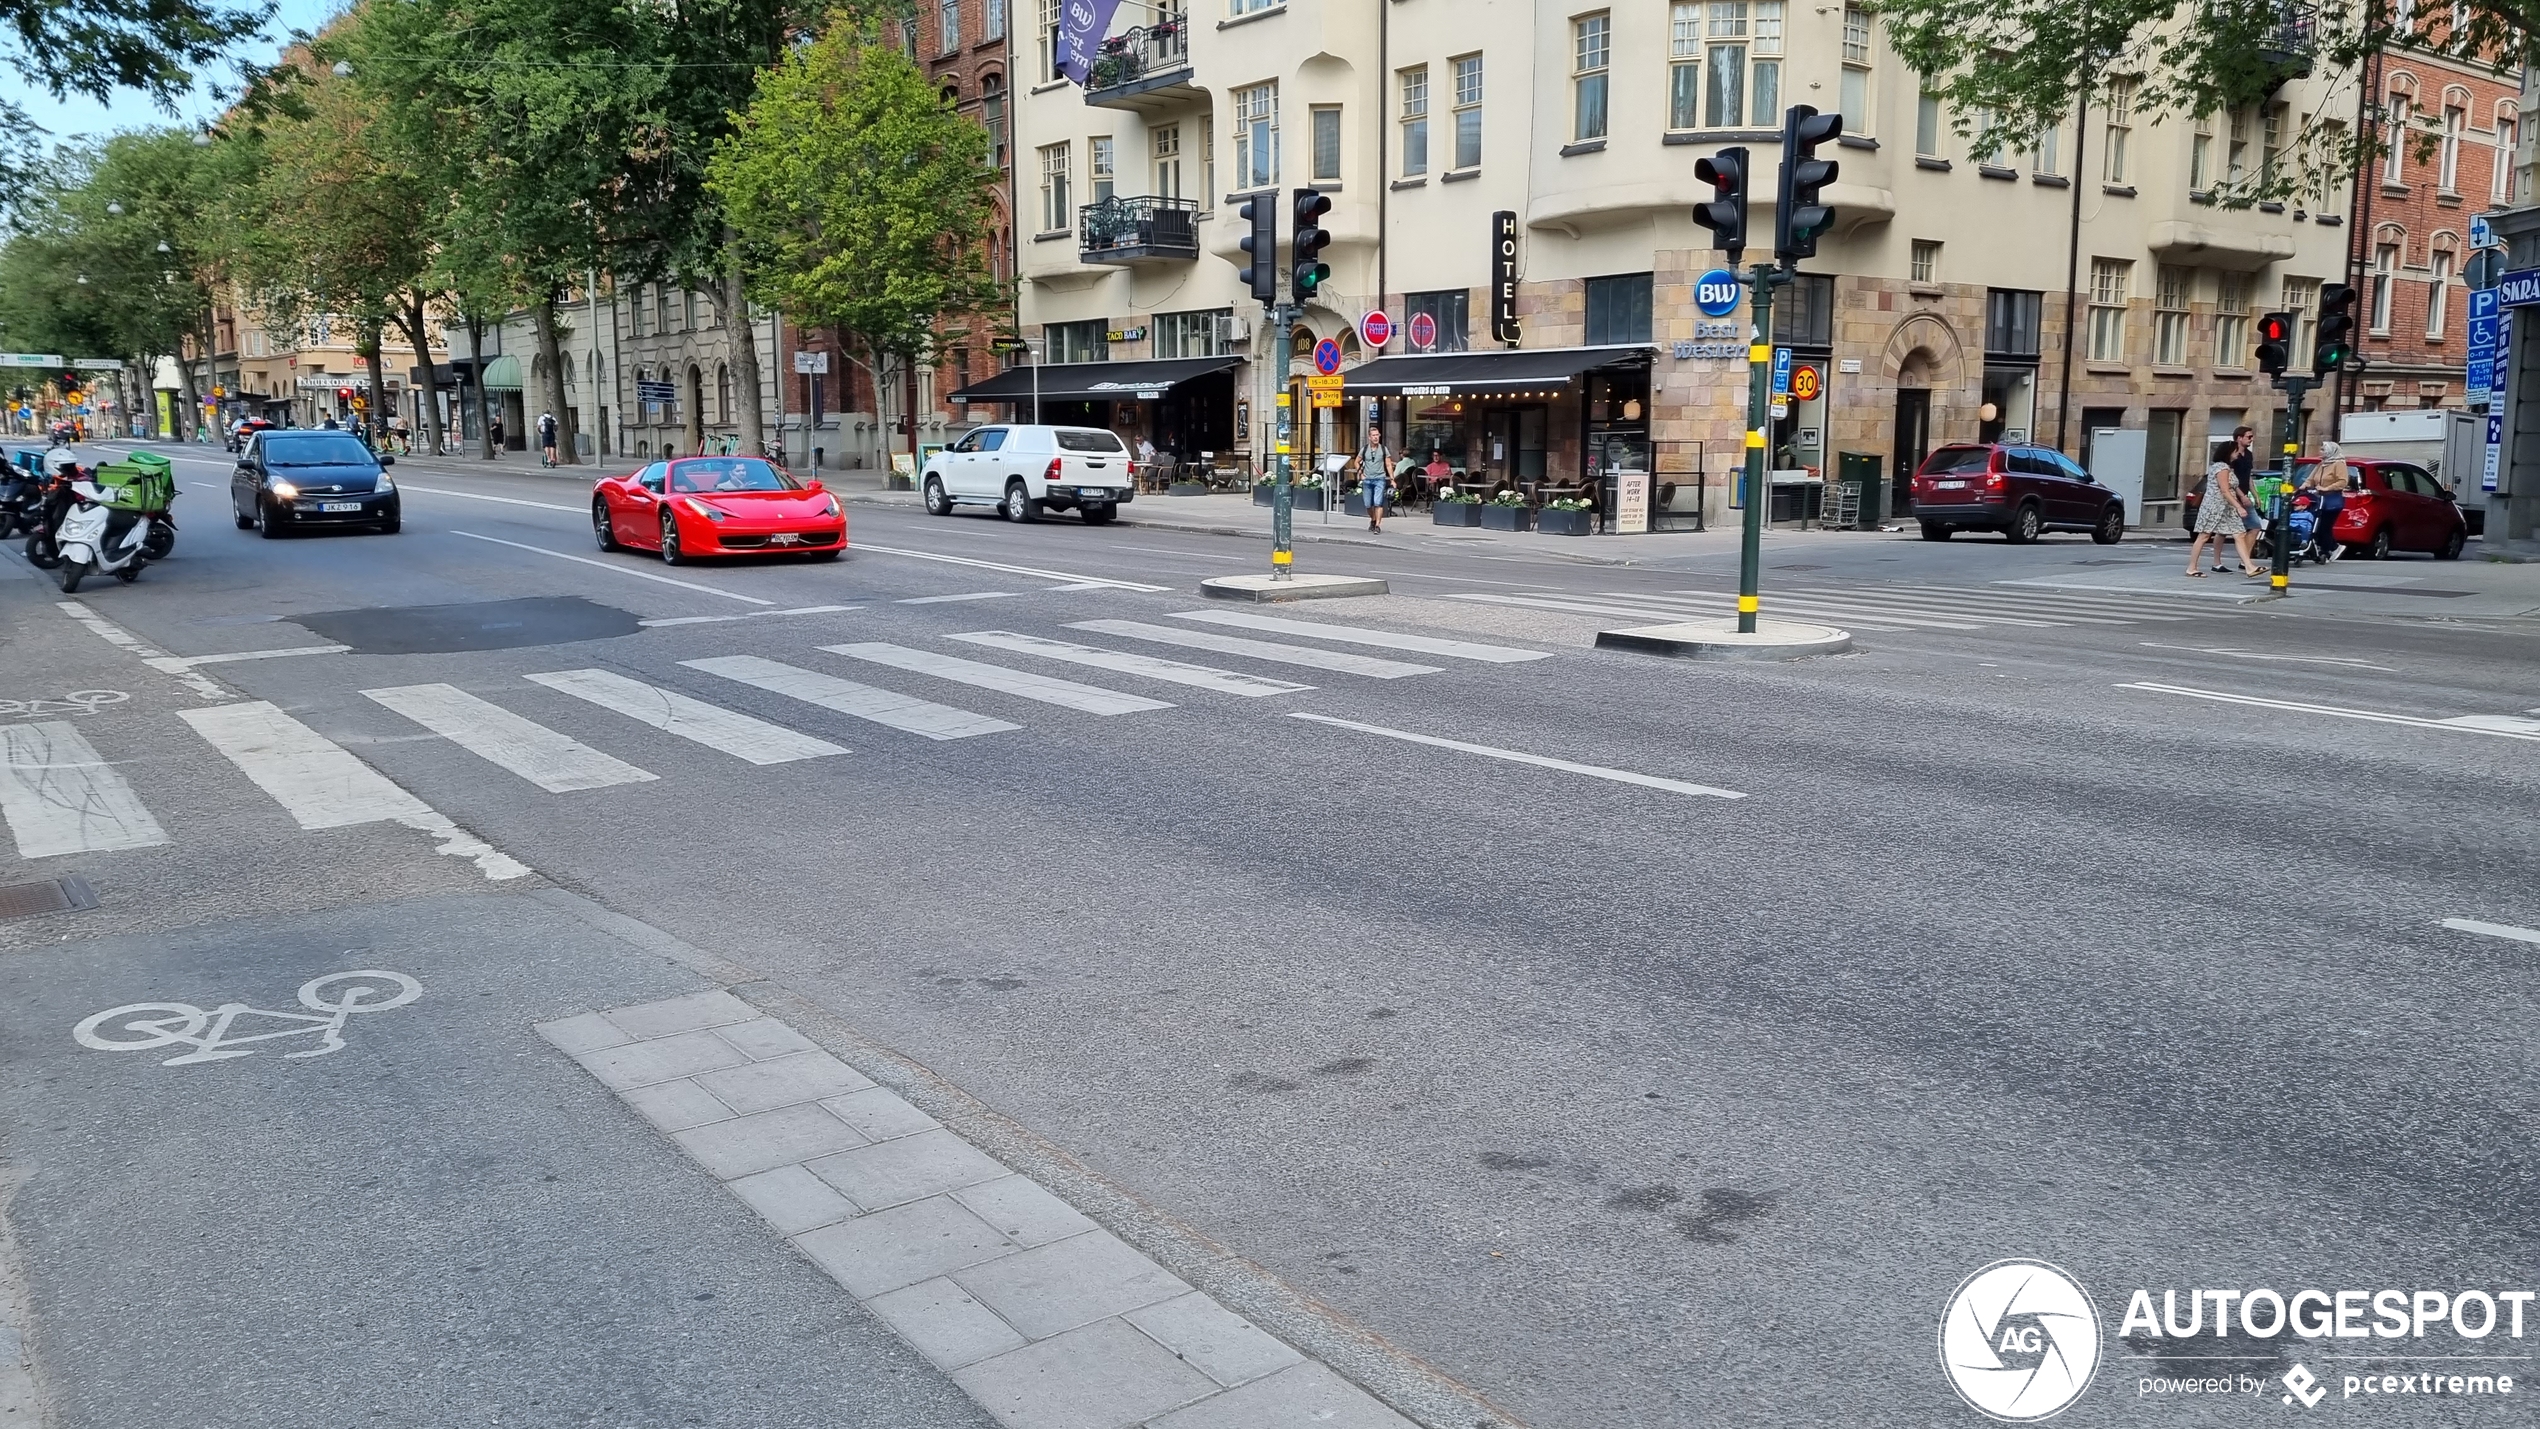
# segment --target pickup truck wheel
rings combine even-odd
[[[1920,528],[1922,540],[1940,542],[1950,540],[1954,529],[1944,524],[1926,521],[1921,523]]]
[[[929,475],[925,481],[923,491],[923,505],[928,514],[939,517],[952,515],[953,506],[939,478]]]
[[[1019,523],[1030,523],[1039,520],[1040,506],[1030,498],[1025,484],[1019,478],[1008,485],[1001,508],[1007,519]]]

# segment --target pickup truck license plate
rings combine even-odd
[[[327,513],[356,512],[361,509],[361,502],[325,502],[320,504],[319,511]]]
[[[1098,499],[1108,499],[1111,494],[1109,488],[1091,487],[1079,488],[1079,497]]]

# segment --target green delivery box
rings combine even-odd
[[[94,481],[101,491],[102,504],[118,509],[145,511],[167,510],[174,494],[173,469],[167,459],[154,453],[138,452],[118,462],[103,464],[94,469]]]

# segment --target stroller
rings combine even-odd
[[[2287,517],[2291,564],[2307,558],[2316,564],[2326,564],[2330,558],[2326,535],[2327,514],[2324,493],[2301,489],[2293,494]]]

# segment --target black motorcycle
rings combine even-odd
[[[34,524],[24,546],[24,555],[28,562],[40,569],[51,570],[61,565],[55,537],[64,518],[76,501],[71,485],[85,474],[73,464],[44,481],[34,513]]]
[[[40,473],[13,464],[0,468],[0,540],[8,539],[18,531],[31,529],[35,526],[45,483]]]

